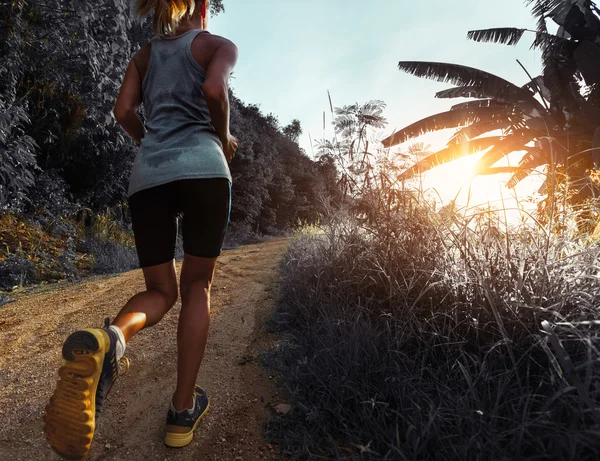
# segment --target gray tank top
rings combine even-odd
[[[210,115],[202,89],[205,79],[205,71],[194,59],[191,50],[191,44],[198,34],[207,32],[200,30],[191,30],[176,37],[156,37],[152,40],[149,64],[142,86],[147,131],[142,141],[131,172],[128,196],[142,190],[182,179],[209,178],[227,178],[231,183],[231,176],[221,143],[211,122]]]

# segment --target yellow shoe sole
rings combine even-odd
[[[55,391],[46,408],[44,419],[44,431],[46,439],[52,448],[63,457],[70,459],[79,459],[84,457],[90,449],[95,430],[96,404],[95,399],[103,365],[104,357],[110,346],[110,338],[105,331],[98,329],[88,329],[75,332],[64,343],[62,353],[65,362],[59,370],[59,379]]]
[[[191,430],[187,432],[182,433],[178,432],[172,432],[180,428],[179,426],[167,426],[167,432],[165,438],[165,445],[172,448],[181,448],[186,446],[192,442],[194,432],[197,428],[200,423],[206,416],[210,408],[210,402],[206,409],[200,416]]]

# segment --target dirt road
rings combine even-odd
[[[211,411],[200,427],[191,445],[181,450],[167,449],[163,444],[166,413],[173,390],[176,370],[176,326],[179,304],[156,327],[141,332],[128,346],[126,354],[132,361],[131,371],[117,382],[108,399],[99,422],[94,443],[88,460],[264,460],[279,459],[277,448],[268,446],[261,433],[270,405],[281,403],[269,375],[252,359],[276,339],[264,331],[263,322],[272,310],[277,296],[279,262],[287,244],[287,240],[277,240],[225,252],[218,263],[212,298],[212,320],[208,347],[198,382],[205,387],[211,399]],[[144,287],[141,271],[133,271],[114,278],[105,278],[56,287],[46,292],[27,295],[0,309],[0,461],[59,460],[59,456],[46,446],[42,431],[43,411],[56,383],[62,342],[75,329],[101,325],[105,317],[113,318],[128,298]]]

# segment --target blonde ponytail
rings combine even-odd
[[[173,34],[182,19],[187,16],[191,16],[194,12],[196,4],[196,0],[137,0],[137,14],[143,17],[147,16],[154,10],[153,30],[155,34],[160,36]],[[198,0],[201,4],[202,0]]]

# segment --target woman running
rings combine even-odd
[[[47,440],[54,450],[67,457],[78,458],[85,456],[91,446],[96,425],[96,416],[119,375],[126,345],[139,330],[157,324],[174,305],[180,292],[182,304],[177,333],[178,350],[176,387],[168,410],[165,444],[172,447],[183,447],[191,442],[193,433],[209,408],[208,395],[196,382],[206,343],[209,325],[211,283],[229,219],[231,200],[231,177],[228,165],[237,150],[237,140],[229,132],[228,80],[237,60],[237,48],[231,41],[206,32],[208,0],[137,0],[137,11],[142,17],[154,12],[154,38],[134,56],[127,69],[114,112],[117,120],[140,146],[131,174],[128,195],[136,246],[146,285],[146,291],[135,295],[118,314],[112,325],[74,332],[64,343],[62,351],[65,362],[59,371],[60,380],[46,410],[44,428]],[[183,214],[182,229],[185,254],[178,288],[174,259],[177,230],[177,215]],[[142,102],[146,113],[146,127],[136,114]]]

